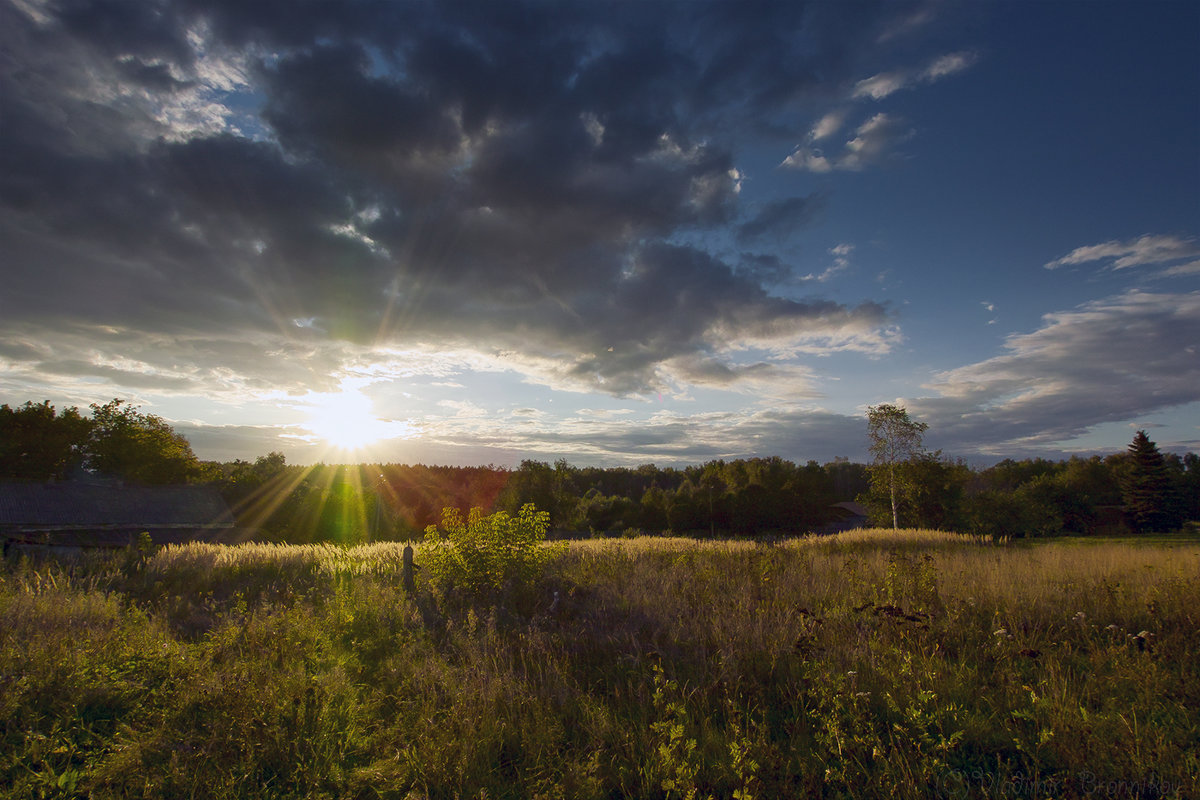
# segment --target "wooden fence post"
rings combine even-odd
[[[406,544],[403,553],[402,586],[405,592],[411,594],[415,592],[415,586],[413,573],[414,569],[414,565],[413,560],[414,552],[411,544]]]

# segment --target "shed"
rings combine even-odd
[[[65,482],[61,483],[0,483],[0,537],[7,547],[11,543],[60,547],[124,547],[137,543],[142,532],[148,533],[155,544],[181,543],[190,541],[237,542],[250,538],[245,530],[237,528],[229,508],[215,488],[200,485],[132,486],[100,482]]]

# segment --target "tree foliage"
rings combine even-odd
[[[841,459],[822,465],[814,461],[801,465],[777,457],[721,461],[680,468],[645,465],[634,468],[575,467],[565,463],[525,461],[518,469],[413,465],[287,466],[277,457],[210,466],[225,477],[223,490],[241,524],[279,541],[304,542],[419,538],[427,526],[439,523],[442,509],[502,511],[513,517],[536,496],[553,502],[559,515],[549,517],[550,529],[582,535],[617,534],[633,531],[699,536],[797,535],[821,529],[836,502],[861,497],[884,518],[890,517],[890,490],[885,480],[870,494],[872,467]],[[935,453],[923,453],[901,465],[907,488],[898,497],[899,524],[1008,538],[1067,534],[1120,533],[1126,529],[1121,488],[1131,457],[1126,453],[1056,461],[1041,459],[1007,460],[981,470]],[[1174,495],[1191,519],[1200,519],[1200,456],[1163,455]]]
[[[871,477],[873,487],[886,487],[890,503],[893,527],[899,528],[899,508],[901,495],[913,489],[912,470],[905,468],[919,463],[923,454],[922,437],[929,426],[925,423],[912,421],[904,408],[888,404],[882,404],[868,408],[868,428],[869,450],[873,458]]]
[[[92,404],[92,428],[87,448],[89,466],[100,473],[143,484],[182,484],[198,473],[199,464],[186,438],[176,432],[159,416],[141,413],[137,408],[120,399],[115,399],[103,405]]]
[[[1150,440],[1144,430],[1138,430],[1128,448],[1129,460],[1122,484],[1122,495],[1125,511],[1130,525],[1136,532],[1160,531],[1179,526],[1178,505],[1175,500],[1172,484],[1165,460],[1154,442]]]
[[[187,440],[160,417],[143,413],[123,400],[115,399],[107,404],[91,406],[93,416],[84,418],[74,406],[59,412],[47,401],[40,404],[26,403],[15,410],[6,405],[0,407],[0,478],[41,481],[67,477],[76,468],[85,467],[101,474],[143,484],[182,483],[199,476],[199,464]]]
[[[485,516],[481,508],[472,508],[465,520],[457,509],[445,508],[440,526],[430,525],[425,532],[425,546],[422,551],[422,564],[447,597],[467,601],[496,600],[527,592],[541,580],[547,564],[561,549],[544,544],[549,525],[549,514],[538,510],[531,504],[525,504],[515,517],[501,511]]]
[[[73,470],[81,466],[87,454],[86,447],[93,425],[92,421],[80,415],[77,408],[68,408],[60,413],[46,400],[40,404],[28,402],[14,410],[7,405],[0,406],[0,478],[41,481],[65,478]]]

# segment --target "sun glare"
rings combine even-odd
[[[310,420],[304,425],[315,435],[332,447],[342,450],[357,450],[387,439],[403,436],[408,432],[408,426],[402,422],[381,420],[374,413],[370,399],[356,388],[334,393],[313,393],[306,405]]]

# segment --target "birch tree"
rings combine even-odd
[[[912,421],[904,408],[888,404],[868,407],[868,427],[869,449],[873,457],[871,472],[872,483],[886,485],[890,497],[893,527],[898,530],[898,495],[903,483],[903,466],[912,458],[923,453],[922,436],[929,426],[925,423]]]

